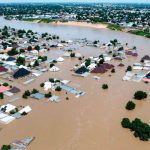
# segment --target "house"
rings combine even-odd
[[[15,72],[13,76],[14,78],[18,78],[26,76],[30,74],[30,71],[29,71],[24,68],[21,68],[19,69]]]
[[[88,72],[89,70],[83,66],[83,67],[79,68],[74,72],[77,74],[82,74]]]
[[[41,100],[45,98],[44,94],[40,93],[34,93],[36,94],[31,94],[31,97],[37,99],[37,100]]]
[[[8,70],[8,69],[2,66],[0,66],[0,73],[5,72],[9,71]]]
[[[50,68],[49,71],[54,72],[56,72],[60,70],[58,67],[54,66]]]
[[[16,108],[16,106],[9,104],[5,105],[2,105],[0,108],[1,111],[4,112],[8,113]]]
[[[1,84],[0,89],[0,93],[2,93],[9,90],[9,87],[3,86]]]
[[[57,62],[63,62],[64,60],[64,58],[60,57],[57,59]]]

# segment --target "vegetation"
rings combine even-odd
[[[45,98],[50,98],[52,95],[50,91],[49,93],[45,94]]]
[[[25,65],[25,58],[23,57],[18,57],[16,61],[17,64],[20,65]]]
[[[123,128],[127,128],[131,130],[129,131],[133,132],[133,134],[137,139],[137,136],[140,140],[144,141],[148,141],[150,138],[150,125],[147,125],[149,124],[143,122],[139,119],[137,118],[131,122],[130,121],[128,118],[123,118],[122,122],[121,123],[121,124]]]
[[[26,90],[23,95],[22,97],[25,99],[27,99],[31,94],[29,90]]]
[[[139,100],[141,100],[147,98],[148,94],[145,92],[141,91],[137,91],[136,93],[135,91],[134,98],[134,99]]]
[[[9,53],[6,53],[10,56],[13,56],[18,54],[18,51],[14,48],[11,50],[7,52]]]
[[[4,94],[2,93],[0,93],[0,99],[3,99],[4,98]]]
[[[10,150],[11,149],[11,145],[3,145],[1,148],[1,150]]]
[[[44,83],[42,83],[41,82],[40,87],[44,87]]]
[[[36,89],[33,89],[31,93],[32,94],[33,94],[40,92]]]
[[[4,84],[3,82],[3,86],[7,86],[5,87],[9,86],[9,84],[5,82]]]
[[[107,28],[108,28],[112,30],[123,31],[124,28],[120,27],[119,25],[113,24],[108,24]]]
[[[56,91],[61,91],[63,89],[59,86],[57,86],[55,90]]]
[[[71,57],[75,57],[75,53],[71,53],[70,56]]]
[[[115,69],[113,68],[111,71],[111,73],[115,73]]]
[[[130,66],[128,66],[126,71],[132,71],[132,67]]]
[[[127,105],[126,103],[126,108],[127,110],[131,110],[135,109],[135,105],[136,107],[135,103],[131,102],[133,101],[128,101]]]
[[[103,84],[102,87],[102,89],[108,89],[108,85],[107,84]]]

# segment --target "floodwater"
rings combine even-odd
[[[42,90],[39,85],[50,78],[55,77],[71,80],[70,85],[86,92],[86,94],[79,98],[75,98],[74,95],[68,93],[67,95],[63,92],[59,93],[55,92],[54,94],[60,96],[61,100],[59,103],[46,102],[46,100],[38,101],[31,99],[25,100],[21,99],[14,103],[16,105],[30,105],[33,110],[30,114],[21,119],[13,121],[13,122],[7,125],[0,125],[2,129],[0,132],[0,145],[4,144],[8,144],[15,139],[20,139],[26,136],[35,136],[36,138],[30,146],[26,150],[41,150],[45,149],[52,150],[123,150],[131,149],[138,150],[149,150],[150,142],[143,142],[136,139],[130,131],[121,127],[120,121],[121,123],[122,118],[127,117],[133,119],[137,117],[150,124],[150,99],[148,96],[147,100],[140,102],[135,101],[136,105],[135,110],[131,111],[125,110],[125,106],[128,101],[132,99],[134,92],[138,90],[143,90],[149,93],[150,89],[149,84],[132,82],[123,82],[122,79],[126,66],[136,61],[140,60],[140,57],[136,58],[129,58],[123,61],[126,65],[125,69],[116,67],[116,73],[109,77],[109,72],[99,77],[101,77],[100,81],[95,81],[92,77],[93,75],[83,78],[72,76],[72,72],[70,71],[75,64],[79,63],[79,60],[74,58],[72,59],[66,58],[64,62],[57,65],[62,71],[55,73],[48,72],[39,77],[31,84],[23,86],[17,82],[10,83],[21,88],[22,92],[27,89],[38,88],[41,92]],[[29,29],[40,32],[47,32],[59,35],[63,38],[71,39],[74,38],[86,38],[90,40],[99,40],[103,42],[108,42],[109,40],[117,38],[121,42],[125,43],[128,42],[130,46],[136,46],[141,57],[145,54],[150,54],[149,50],[150,46],[150,40],[145,38],[125,33],[112,31],[105,29],[99,29],[65,26],[57,26],[51,25],[30,23],[15,21],[7,21],[0,17],[0,26],[7,25],[16,28],[20,28]],[[87,57],[93,55],[97,55],[100,51],[100,49],[96,48],[83,47],[77,50]],[[54,57],[61,56],[61,52],[49,51],[48,57]],[[101,88],[102,83],[106,83],[109,85],[109,89],[104,92]],[[120,63],[117,61],[111,61],[116,66]],[[23,95],[21,93],[15,97]],[[70,100],[65,100],[67,96]]]

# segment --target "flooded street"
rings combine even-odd
[[[112,63],[116,66],[116,71],[110,78],[110,71],[103,75],[98,75],[102,78],[98,82],[91,77],[95,74],[90,74],[89,76],[84,78],[73,76],[71,70],[75,64],[80,64],[79,60],[75,58],[65,58],[64,63],[58,63],[57,66],[62,70],[59,72],[47,72],[40,76],[32,83],[28,85],[22,85],[17,82],[12,84],[18,86],[23,91],[19,94],[20,100],[14,103],[16,105],[30,105],[32,109],[31,113],[23,118],[15,121],[7,125],[0,125],[2,129],[0,132],[0,145],[9,143],[16,139],[20,139],[27,136],[35,137],[35,139],[27,149],[28,150],[41,150],[45,149],[52,150],[128,150],[149,150],[150,142],[143,142],[136,139],[130,131],[121,127],[121,119],[128,116],[130,119],[139,118],[150,125],[150,97],[144,101],[135,101],[136,107],[134,111],[127,111],[125,108],[126,103],[130,100],[132,100],[133,94],[138,90],[146,91],[150,96],[150,85],[143,82],[132,82],[121,81],[125,73],[125,69],[130,64],[132,64],[136,61],[140,60],[140,57],[146,54],[150,54],[150,40],[145,38],[126,33],[119,32],[106,29],[97,29],[81,27],[76,27],[59,25],[39,24],[16,21],[15,20],[7,21],[0,17],[0,26],[6,25],[15,28],[30,29],[41,33],[46,32],[58,35],[63,38],[68,39],[86,38],[89,40],[100,40],[100,42],[108,42],[111,40],[116,38],[120,42],[125,43],[129,43],[129,46],[136,46],[139,54],[139,58],[129,58],[123,61],[125,67],[121,68],[117,67],[120,62],[112,60]],[[58,103],[45,102],[47,100],[40,101],[29,99],[25,100],[21,98],[24,91],[28,89],[31,90],[34,88],[44,91],[40,86],[41,83],[53,77],[69,80],[71,80],[71,85],[76,88],[85,91],[85,95],[79,98],[75,98],[75,96],[71,94],[67,94],[63,91],[60,93],[55,92],[62,100]],[[89,47],[81,47],[78,51],[86,57],[98,55],[101,51],[97,48]],[[49,58],[56,58],[63,55],[61,50],[52,50],[46,53]],[[102,90],[101,85],[105,83],[109,85],[109,90]],[[69,100],[65,99],[69,96]]]

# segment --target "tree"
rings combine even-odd
[[[0,99],[3,99],[4,98],[4,94],[2,93],[0,93]]]
[[[45,98],[50,98],[52,95],[50,91],[49,93],[45,94]]]
[[[50,68],[51,68],[56,65],[52,64],[54,63],[50,64]]]
[[[21,65],[25,65],[25,58],[23,57],[18,57],[16,61],[17,64]]]
[[[28,46],[27,50],[30,51],[32,50],[32,47],[30,46]]]
[[[136,93],[135,91],[134,98],[134,99],[139,100],[141,100],[147,98],[148,94],[145,92],[141,91],[137,91]]]
[[[111,73],[115,73],[115,69],[113,68],[111,71]]]
[[[11,146],[9,145],[3,145],[1,148],[1,150],[10,150],[11,148]]]
[[[7,86],[5,87],[9,86],[9,84],[5,82],[4,84],[3,82],[3,86]]]
[[[40,46],[38,45],[36,45],[35,48],[35,50],[39,51],[40,50]]]
[[[44,87],[44,83],[41,83],[40,86],[43,87]]]
[[[133,101],[128,101],[127,105],[126,103],[126,108],[127,110],[131,110],[135,109],[135,105],[136,107],[135,103],[131,102]]]
[[[31,94],[29,90],[26,90],[23,95],[22,98],[28,99],[26,98],[29,98],[27,97],[31,95]]]
[[[149,125],[146,123],[142,122],[139,118],[134,118],[136,119],[131,122],[130,121],[128,118],[123,118],[122,122],[121,123],[121,124],[123,128],[127,128],[130,129],[131,133],[132,131],[135,137],[139,137],[140,140],[144,141],[148,141],[150,138],[150,125]]]
[[[126,71],[132,71],[132,67],[130,66],[128,66]]]
[[[108,89],[108,85],[107,84],[103,84],[102,87],[102,89]]]
[[[13,49],[7,52],[7,53],[9,56],[13,56],[18,54],[18,52],[14,47]]]
[[[121,124],[123,128],[130,128],[131,127],[131,123],[129,119],[127,118],[123,118]]]
[[[38,60],[35,60],[33,67],[39,66],[39,64]]]
[[[71,53],[70,56],[71,57],[75,57],[75,53]]]
[[[33,89],[31,93],[34,94],[40,92],[36,89]]]
[[[59,86],[57,86],[55,90],[56,91],[61,91],[63,89]]]

